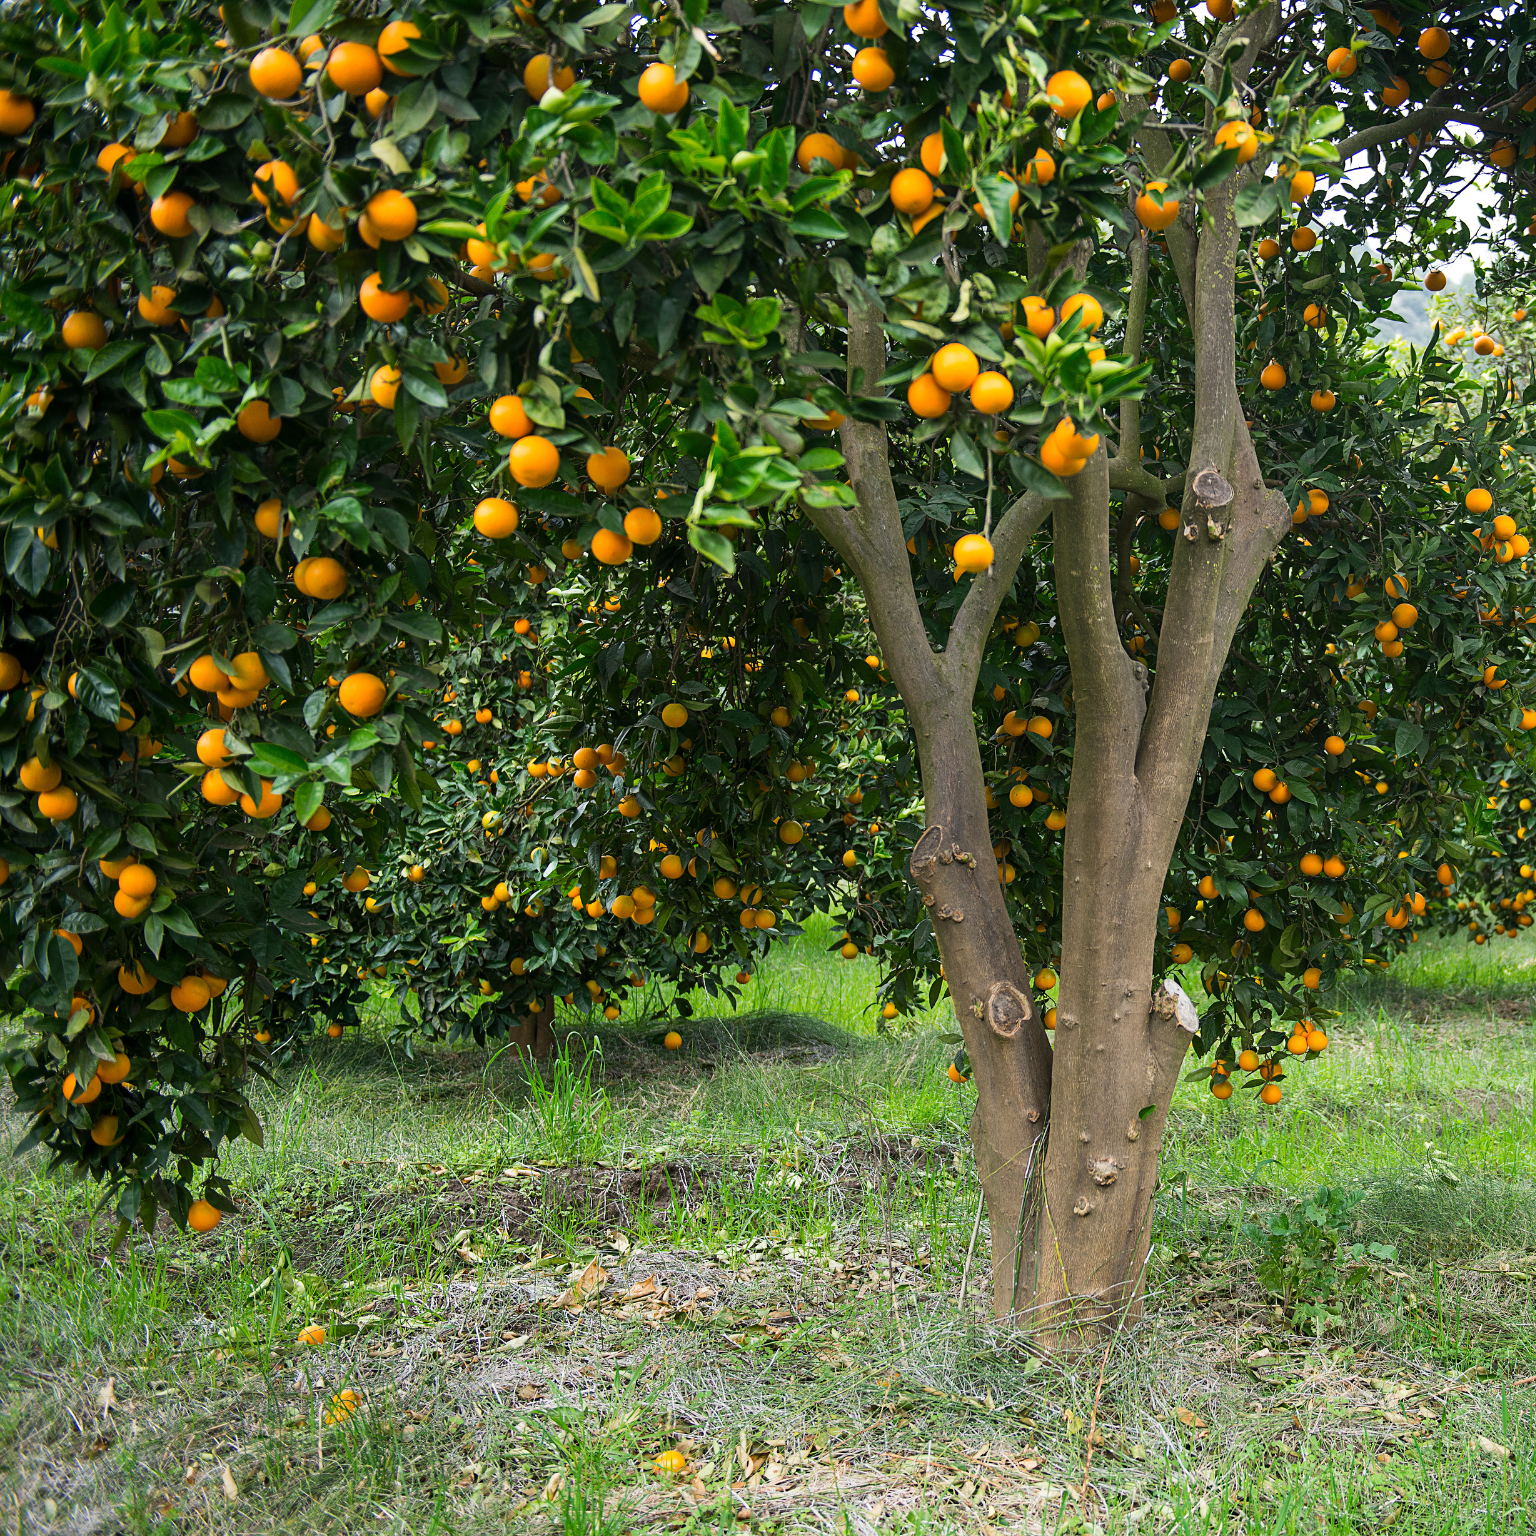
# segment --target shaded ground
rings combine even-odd
[[[0,1481],[5,1528],[33,1532],[501,1531],[780,1531],[1530,1532],[1536,1507],[1536,1039],[1518,947],[1507,969],[1432,952],[1414,975],[1355,995],[1324,1062],[1291,1076],[1279,1112],[1182,1089],[1171,1121],[1144,1324],[1090,1360],[1046,1361],[984,1319],[985,1236],[966,1270],[977,1204],[964,1129],[971,1101],[944,1078],[947,1049],[930,1031],[895,1040],[839,1030],[788,1008],[690,1026],[682,1053],[660,1051],[665,1020],[605,1037],[592,1071],[532,1085],[510,1059],[441,1051],[412,1062],[367,1039],[296,1056],[260,1107],[268,1144],[232,1160],[243,1213],[197,1241],[163,1228],[111,1257],[86,1197],[25,1159],[0,1189]],[[1260,1281],[1255,1216],[1286,1209],[1326,1182],[1360,1197],[1343,1220],[1347,1242],[1392,1244],[1395,1256],[1361,1261],[1361,1285],[1312,1318]],[[310,1321],[328,1330],[319,1349],[294,1343]]]

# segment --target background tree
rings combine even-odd
[[[1436,213],[1456,122],[1487,130],[1505,219],[1525,220],[1533,86],[1505,89],[1528,19],[1490,36],[1471,8],[1420,19],[1092,6],[680,8],[427,6],[393,19],[226,0],[219,30],[208,7],[94,8],[7,23],[6,426],[6,825],[5,959],[33,1034],[10,1068],[30,1137],[116,1187],[120,1214],[216,1220],[228,1191],[192,1178],[229,1133],[261,1134],[240,1093],[275,1008],[350,1007],[380,964],[416,981],[412,1017],[451,1032],[463,995],[485,998],[469,1027],[545,1048],[554,998],[617,1009],[636,975],[725,990],[797,912],[846,897],[847,946],[880,955],[892,1012],[948,985],[978,1099],[973,1134],[991,1221],[995,1306],[1058,1336],[1137,1311],[1163,1120],[1192,1036],[1219,1098],[1239,1073],[1277,1103],[1284,1062],[1327,1047],[1320,994],[1343,964],[1387,958],[1489,836],[1464,818],[1468,777],[1536,722],[1519,698],[1527,578],[1509,511],[1529,489],[1514,380],[1497,368],[1470,411],[1444,349],[1396,375],[1365,340],[1403,282],[1446,253]],[[1159,976],[1197,960],[1210,1001],[1202,1017]]]

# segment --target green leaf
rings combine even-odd
[[[145,344],[137,341],[121,340],[110,343],[96,352],[85,374],[85,382],[91,382],[118,367],[121,363],[145,350]]]
[[[302,825],[310,820],[323,803],[324,797],[324,784],[310,780],[298,785],[294,793],[294,818]]]
[[[723,535],[713,530],[696,526],[689,526],[688,535],[690,545],[706,558],[721,568],[728,576],[735,573],[735,545]]]
[[[146,427],[163,441],[172,442],[180,435],[194,441],[200,429],[200,424],[195,417],[184,411],[172,410],[149,410],[142,415]]]
[[[1280,210],[1278,190],[1273,182],[1255,182],[1247,184],[1240,189],[1234,201],[1234,218],[1239,227],[1246,228],[1264,224],[1276,217]]]
[[[391,130],[398,136],[404,137],[417,132],[431,121],[438,109],[438,92],[431,79],[423,77],[412,81],[395,99]]]
[[[831,240],[842,240],[846,234],[844,226],[836,216],[826,210],[808,209],[794,216],[789,227],[792,233],[803,238]]]

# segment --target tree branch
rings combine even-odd
[[[974,690],[983,650],[1001,602],[1011,587],[1019,563],[1030,541],[1055,504],[1033,492],[1016,498],[995,525],[991,537],[995,561],[987,571],[974,577],[970,588],[952,624],[939,666],[945,686],[968,698]]]
[[[940,691],[938,659],[930,646],[914,588],[889,461],[887,432],[883,423],[858,421],[850,417],[839,430],[850,482],[858,498],[857,506],[818,508],[801,503],[809,520],[849,563],[863,591],[889,673],[910,708],[935,699]],[[862,370],[862,392],[872,394],[885,369],[886,346],[881,313],[872,307],[850,308],[847,318],[847,363],[849,390]]]
[[[1148,289],[1149,257],[1146,232],[1139,229],[1132,234],[1129,255],[1131,270],[1130,288],[1127,305],[1123,350],[1133,364],[1140,361],[1144,336]],[[1122,398],[1120,409],[1120,456],[1129,457],[1134,449],[1139,460],[1140,436],[1140,398]]]
[[[1055,582],[1061,622],[1070,662],[1077,715],[1076,751],[1094,763],[1118,760],[1095,755],[1095,749],[1124,748],[1124,768],[1129,771],[1145,700],[1133,663],[1121,643],[1114,610],[1110,565],[1107,458],[1101,445],[1084,469],[1068,482],[1072,500],[1053,502]]]
[[[1187,476],[1183,474],[1161,479],[1145,467],[1144,463],[1126,457],[1126,443],[1122,440],[1119,455],[1108,463],[1109,486],[1111,490],[1133,493],[1158,502],[1159,506],[1170,496],[1183,490]]]
[[[1354,134],[1337,146],[1341,167],[1356,153],[1381,144],[1392,143],[1424,130],[1441,127],[1451,122],[1478,127],[1490,132],[1510,133],[1515,126],[1491,114],[1449,104],[1442,106],[1429,105],[1392,122],[1377,125]]]

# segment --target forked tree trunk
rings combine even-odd
[[[1161,1136],[1194,1024],[1193,1006],[1175,990],[1153,989],[1158,910],[1232,636],[1264,564],[1290,525],[1285,499],[1263,485],[1236,382],[1234,287],[1238,232],[1232,213],[1237,179],[1207,195],[1200,216],[1167,232],[1195,338],[1195,415],[1188,476],[1164,483],[1139,464],[1138,409],[1125,403],[1118,458],[1101,448],[1059,501],[1023,495],[993,525],[994,566],[973,578],[941,651],[933,650],[916,596],[881,424],[849,419],[840,434],[857,507],[805,511],[857,575],[882,652],[917,737],[928,825],[912,851],[909,871],[923,893],[977,1088],[972,1137],[991,1230],[994,1312],[1029,1325],[1044,1342],[1066,1346],[1139,1315]],[[1072,675],[1075,727],[1064,853],[1060,982],[1054,1043],[1043,1029],[994,861],[973,707],[983,648],[1029,539],[1053,516],[1055,589]],[[1110,554],[1111,489],[1152,510],[1183,490],[1183,507],[1155,653],[1156,679],[1125,651],[1115,613]],[[849,393],[875,392],[887,358],[879,312],[855,309],[848,313]],[[1240,80],[1277,25],[1277,8],[1266,4],[1228,29],[1248,42],[1232,71]],[[1126,346],[1136,354],[1146,305],[1146,254],[1134,251]],[[1166,164],[1170,147],[1151,117],[1141,133],[1150,161]]]
[[[553,1054],[554,1046],[553,1022],[554,1018],[553,997],[540,999],[540,1008],[529,1013],[525,1022],[513,1027],[508,1033],[509,1042],[533,1060],[546,1060]]]

